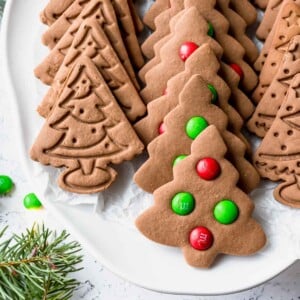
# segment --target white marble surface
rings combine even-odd
[[[249,300],[261,299],[266,300],[296,300],[300,299],[300,262],[296,264],[276,278],[256,288],[239,294],[215,297],[211,297],[167,295],[156,293],[133,285],[119,278],[103,267],[97,262],[86,251],[83,265],[84,269],[76,275],[82,284],[74,296],[74,299],[82,299],[87,300],[100,299],[111,300],[126,299],[130,300],[145,299],[150,300],[154,299],[171,300],[202,300],[206,299],[213,300],[238,300],[242,299]],[[55,216],[51,215],[45,210],[34,212],[26,211],[22,205],[23,196],[32,191],[31,190],[29,183],[24,177],[21,167],[15,154],[15,150],[18,144],[11,131],[11,112],[8,104],[10,100],[5,94],[0,83],[0,139],[1,143],[0,150],[0,173],[10,175],[16,184],[16,188],[10,196],[0,198],[0,228],[8,224],[10,232],[19,232],[32,225],[35,220],[44,220],[49,227],[61,230],[62,228],[56,221]]]

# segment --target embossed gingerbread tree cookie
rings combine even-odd
[[[174,167],[174,179],[154,192],[154,205],[139,216],[136,221],[137,228],[148,238],[158,243],[181,248],[188,264],[194,267],[210,267],[218,254],[239,255],[250,255],[261,249],[265,244],[266,238],[262,228],[252,217],[254,207],[253,203],[248,196],[236,187],[238,173],[235,169],[224,157],[227,149],[218,130],[214,126],[210,126],[192,143],[191,154]]]
[[[50,165],[58,168],[65,167],[58,180],[60,187],[68,191],[78,193],[93,193],[102,191],[111,185],[117,174],[110,164],[118,164],[125,160],[129,160],[142,151],[143,146],[115,100],[101,75],[91,60],[87,57],[82,57],[73,67],[66,81],[60,96],[47,119],[30,152],[31,158],[45,165]]]
[[[102,28],[111,44],[125,68],[133,82],[139,87],[135,77],[135,74],[131,63],[119,29],[117,18],[110,0],[96,0],[82,1],[76,0],[67,11],[65,11],[57,21],[44,33],[43,38],[44,44],[48,45],[52,50],[45,60],[42,63],[54,77],[62,61],[61,56],[58,56],[57,52],[59,52],[65,56],[82,22],[87,19],[94,20],[98,23],[98,26]],[[51,61],[51,63],[47,65],[47,61]],[[74,5],[74,11],[71,9]],[[70,8],[72,12],[68,12]],[[46,82],[46,84],[52,84],[50,83]],[[73,18],[75,14],[75,20]]]
[[[257,103],[259,102],[269,87],[277,71],[278,71],[279,65],[287,49],[289,43],[292,38],[300,33],[300,7],[293,2],[284,5],[280,11],[276,24],[276,28],[274,28],[274,35],[272,43],[267,57],[259,77],[259,83],[252,96],[253,100]]]
[[[284,181],[278,185],[274,192],[274,198],[284,204],[294,207],[300,208],[300,146],[299,142],[300,138],[300,74],[297,74],[294,78],[288,91],[287,96],[276,117],[272,125],[255,154],[254,161],[257,168],[262,177],[268,178],[273,181]]]
[[[68,75],[71,68],[82,55],[87,56],[92,59],[95,64],[107,83],[122,109],[130,121],[134,121],[139,117],[143,116],[146,110],[145,106],[118,57],[109,42],[104,32],[95,20],[87,19],[81,25],[74,37],[68,51],[65,56],[60,51],[56,50],[55,60],[63,60],[54,79],[52,79],[53,74],[49,72],[48,67],[53,61],[47,60],[36,69],[36,73],[43,82],[53,81],[52,86],[42,102],[39,106],[38,110],[41,115],[46,117],[49,113],[60,93],[62,86]]]
[[[240,173],[240,185],[244,190],[248,192],[254,189],[259,182],[259,177],[254,167],[244,158],[246,147],[242,141],[230,132],[226,130],[228,120],[225,113],[215,105],[211,103],[212,99],[211,91],[203,79],[198,75],[193,75],[184,87],[180,96],[179,105],[174,109],[165,117],[163,125],[165,125],[160,127],[161,135],[152,141],[148,146],[148,152],[150,157],[137,172],[134,178],[137,184],[143,189],[148,192],[153,192],[162,185],[172,180],[172,167],[183,158],[190,153],[191,142],[209,125],[215,125],[220,131],[228,148],[228,156]]]
[[[298,35],[293,38],[289,44],[288,48],[280,64],[279,69],[276,74],[270,86],[259,103],[253,115],[247,124],[248,129],[255,134],[263,138],[271,126],[276,116],[276,115],[282,104],[292,80],[293,80],[294,76],[300,72],[300,35]]]
[[[159,128],[162,123],[165,116],[179,104],[179,95],[187,82],[194,75],[200,75],[205,81],[212,94],[213,102],[221,108],[225,112],[228,117],[230,130],[247,144],[247,142],[241,133],[241,129],[243,125],[243,121],[237,112],[246,119],[252,114],[254,108],[250,100],[238,89],[239,77],[230,67],[225,64],[220,64],[214,53],[207,43],[197,48],[185,62],[185,70],[170,79],[168,82],[165,95],[158,98],[148,104],[147,109],[148,113],[145,117],[135,124],[135,128],[142,141],[146,144],[150,143],[153,139],[159,135]],[[227,102],[231,99],[231,103],[237,111]]]
[[[264,15],[262,20],[257,30],[256,34],[259,39],[264,40],[266,39],[271,31],[276,19],[280,9],[284,1],[285,0],[268,0],[268,1]],[[257,0],[256,3],[263,2],[267,2],[264,0]]]

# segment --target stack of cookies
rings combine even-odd
[[[145,236],[154,241],[166,245],[180,247],[188,263],[195,267],[209,267],[219,253],[235,255],[248,255],[254,253],[263,247],[266,239],[261,226],[252,218],[253,204],[247,194],[257,187],[260,180],[260,176],[251,162],[251,146],[241,130],[255,110],[255,106],[248,96],[256,88],[258,81],[253,65],[259,55],[257,48],[246,33],[247,27],[256,21],[256,10],[249,1],[233,0],[157,0],[144,17],[144,22],[153,32],[144,42],[141,47],[148,61],[139,72],[139,79],[145,84],[140,93],[147,107],[147,116],[139,120],[134,126],[138,135],[147,147],[149,158],[135,174],[134,180],[143,190],[154,194],[154,205],[137,218],[136,225]]]
[[[259,185],[260,177],[251,160],[251,147],[242,130],[254,112],[256,100],[248,98],[257,86],[258,78],[253,65],[259,58],[258,50],[246,33],[248,27],[256,21],[256,8],[247,0],[157,0],[145,15],[144,22],[153,32],[140,47],[136,33],[143,29],[143,24],[136,14],[132,1],[112,0],[51,0],[40,16],[42,21],[49,26],[42,38],[44,44],[50,48],[50,54],[35,68],[35,75],[50,88],[37,110],[46,121],[31,150],[31,157],[45,165],[65,168],[59,178],[59,186],[66,190],[78,193],[94,193],[109,188],[116,176],[116,172],[110,165],[134,158],[146,145],[149,157],[135,174],[134,179],[138,186],[148,193],[154,194],[154,205],[139,216],[136,223],[138,228],[145,236],[159,243],[181,248],[188,263],[195,267],[209,267],[219,253],[234,255],[250,255],[261,249],[267,240],[261,227],[252,217],[254,204],[247,195]],[[257,1],[257,5],[264,6],[266,1]],[[148,60],[144,66],[144,56]]]
[[[144,146],[133,129],[132,125],[137,119],[145,114],[146,108],[139,94],[140,87],[134,71],[144,65],[144,59],[139,46],[136,33],[143,29],[142,24],[134,9],[132,1],[111,0],[91,0],[87,1],[77,0],[51,0],[41,14],[42,21],[49,26],[42,38],[43,43],[49,47],[50,52],[35,70],[35,75],[44,83],[50,86],[48,91],[38,108],[40,115],[45,118],[45,122],[31,150],[31,158],[43,164],[66,168],[59,178],[59,186],[67,191],[85,194],[99,192],[109,187],[116,177],[116,172],[109,164],[118,164],[125,160],[129,160],[143,151]]]
[[[274,190],[274,197],[282,203],[300,209],[300,146],[299,142],[300,132],[300,108],[299,104],[300,94],[300,5],[300,1],[284,0],[269,0],[264,17],[257,31],[258,38],[265,41],[262,51],[254,65],[259,74],[259,83],[253,94],[252,98],[257,104],[257,108],[248,123],[248,129],[263,139],[254,157],[255,165],[261,176],[274,181],[284,181]]]

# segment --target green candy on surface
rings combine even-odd
[[[38,209],[42,207],[42,205],[40,201],[34,193],[28,193],[24,198],[23,203],[25,208],[28,209]]]
[[[179,193],[178,193],[172,198],[171,205],[173,212],[179,215],[184,216],[189,214],[194,210],[195,206],[195,201],[193,195],[187,192],[181,192]]]
[[[218,95],[217,91],[213,85],[209,84],[207,86],[209,90],[210,90],[212,94],[212,98],[211,102],[212,104],[216,104],[218,99]]]
[[[8,176],[4,175],[0,175],[0,195],[4,195],[8,193],[13,189],[14,185],[12,179]]]
[[[238,207],[232,200],[228,199],[224,199],[217,203],[214,209],[214,216],[217,221],[222,224],[226,225],[231,224],[237,220],[239,213],[239,209]]]
[[[177,156],[173,162],[173,167],[177,166],[176,165],[187,157],[187,155],[181,155]]]
[[[214,28],[212,24],[210,23],[208,23],[208,33],[207,31],[208,36],[212,37],[213,38],[215,33],[214,30]]]
[[[194,140],[203,130],[207,128],[209,124],[208,123],[205,118],[204,118],[200,116],[196,116],[198,117],[193,117],[187,122],[186,127],[186,133],[188,136],[190,138]]]

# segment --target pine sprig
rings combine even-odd
[[[67,242],[69,235],[64,231],[59,235],[42,226],[40,227],[35,226],[19,236],[15,234],[7,240],[2,241],[6,228],[0,232],[0,299],[5,300],[65,300],[70,299],[74,291],[79,284],[77,280],[68,276],[69,274],[80,270],[77,265],[82,261],[82,257],[79,253],[81,249],[80,245],[76,242]]]

